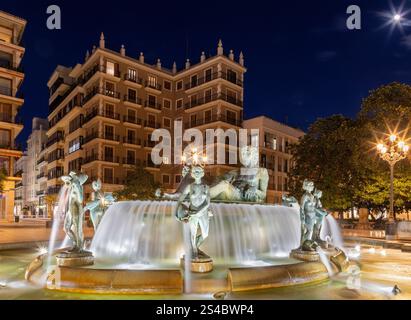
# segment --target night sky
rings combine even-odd
[[[385,0],[371,1],[320,0],[305,1],[210,1],[198,0],[189,2],[177,1],[81,1],[1,0],[0,9],[28,19],[28,23],[23,40],[26,48],[24,63],[26,78],[22,88],[26,101],[20,113],[24,120],[25,128],[18,140],[25,141],[31,129],[31,119],[35,116],[46,117],[48,112],[48,90],[46,84],[55,67],[59,64],[71,66],[84,61],[85,51],[98,43],[100,32],[104,31],[106,38],[106,47],[118,51],[123,43],[129,56],[137,57],[142,50],[148,63],[154,63],[159,57],[164,67],[170,67],[175,59],[180,70],[188,56],[194,64],[199,60],[201,52],[215,54],[218,39],[222,37],[225,53],[233,48],[237,60],[240,49],[244,52],[246,65],[248,69],[245,79],[245,118],[264,114],[305,130],[317,118],[339,113],[352,117],[358,112],[362,98],[366,96],[369,90],[393,81],[411,82],[411,23],[406,23],[405,18],[411,18],[411,13],[404,16],[403,30],[397,27],[390,33],[390,26],[382,27],[387,21],[380,13],[390,11],[390,2]],[[349,4],[360,5],[362,12],[362,30],[349,31],[346,27],[346,10]],[[46,26],[46,7],[52,4],[58,4],[62,11],[62,30],[48,30]],[[411,1],[393,1],[391,5],[398,9],[403,3],[404,11],[411,8]]]

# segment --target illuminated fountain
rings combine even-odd
[[[97,228],[89,250],[94,256],[94,266],[77,266],[57,265],[50,271],[36,264],[28,268],[26,279],[34,282],[47,274],[46,286],[51,289],[80,292],[155,294],[207,293],[263,289],[328,280],[330,274],[345,270],[348,262],[342,248],[341,236],[335,220],[321,208],[319,192],[311,196],[307,194],[309,206],[288,202],[283,206],[265,204],[268,177],[266,170],[255,166],[258,161],[258,151],[248,146],[240,151],[245,167],[236,172],[232,171],[211,188],[202,183],[203,170],[200,164],[195,162],[184,166],[185,174],[182,185],[175,194],[164,194],[158,201],[128,201],[113,203],[106,211]]]

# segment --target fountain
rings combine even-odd
[[[255,168],[256,150],[248,149],[240,152],[246,159],[247,166],[237,174],[231,172],[229,177],[209,187],[201,181],[204,174],[203,165],[196,163],[185,165],[184,186],[175,194],[158,194],[159,199],[155,201],[125,201],[112,203],[102,216],[88,252],[78,246],[82,239],[72,235],[74,247],[70,254],[89,252],[95,265],[60,264],[61,253],[57,255],[57,262],[52,271],[39,267],[39,263],[28,272],[27,279],[34,282],[46,273],[48,289],[88,293],[109,293],[164,294],[233,292],[289,286],[324,281],[331,275],[345,270],[349,263],[343,251],[341,237],[333,217],[327,214],[320,202],[321,192],[317,191],[312,194],[314,187],[310,181],[305,183],[305,193],[299,207],[294,198],[286,199],[289,205],[273,205],[264,203],[266,186],[265,171]],[[78,193],[85,177],[71,174],[66,180],[69,187],[76,183],[76,189],[72,188],[68,201],[81,199]],[[66,214],[81,213],[83,208],[76,201],[77,211],[69,204]]]

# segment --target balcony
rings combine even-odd
[[[108,88],[100,87],[95,87],[84,97],[83,104],[84,104],[93,98],[95,95],[100,94],[104,95],[105,96],[117,99],[120,99],[120,93],[115,91]]]
[[[144,121],[144,127],[149,128],[157,129],[161,127],[161,124],[157,122],[153,121],[146,121],[148,120]]]
[[[13,145],[7,144],[1,145],[0,143],[0,149],[3,149],[15,151],[22,151],[22,146],[19,144]]]
[[[116,157],[111,155],[108,155],[100,156],[96,154],[94,154],[90,156],[86,156],[83,160],[82,165],[87,164],[96,161],[103,161],[113,163],[120,164],[120,157]]]
[[[23,123],[22,119],[18,117],[14,117],[10,114],[4,113],[0,113],[0,121],[10,123],[19,124],[23,124]]]
[[[207,83],[216,79],[223,79],[237,85],[241,87],[243,87],[243,82],[235,77],[228,75],[224,72],[216,72],[201,78],[198,78],[197,81],[192,81],[184,85],[185,89],[185,90],[189,90],[193,88],[197,87],[205,83]]]
[[[102,139],[111,141],[120,142],[120,137],[119,135],[107,134],[100,134],[96,132],[93,133],[88,135],[84,138],[83,144],[85,144],[95,139]]]
[[[90,114],[86,115],[85,119],[84,120],[84,124],[90,121],[94,118],[98,116],[99,116],[115,120],[120,120],[120,114],[112,112],[107,112],[96,109],[93,109],[93,110]]]
[[[3,95],[13,97],[20,99],[24,99],[24,95],[20,92],[13,96],[13,91],[11,87],[0,86],[0,95]]]
[[[48,140],[46,144],[46,146],[47,148],[59,142],[64,140],[64,133],[61,131],[60,131],[56,133],[58,134],[53,134]]]
[[[160,165],[156,165],[152,162],[151,158],[149,161],[144,161],[143,163],[144,167],[158,169],[160,168]]]
[[[161,110],[162,109],[162,105],[159,103],[149,102],[147,99],[144,104],[145,109],[146,108],[149,108],[157,110]]]
[[[124,95],[124,101],[127,102],[135,104],[142,105],[142,99],[134,96]]]
[[[14,198],[16,201],[21,200],[24,198],[21,196],[15,196]]]
[[[154,141],[153,141],[148,140],[144,141],[144,147],[150,148],[154,148],[156,144],[156,142]]]
[[[141,146],[141,139],[131,138],[127,137],[123,137],[123,143],[128,144],[136,145]]]
[[[137,84],[144,85],[144,80],[141,78],[135,77],[137,76],[132,76],[126,73],[124,76],[124,80],[127,81],[129,81]]]
[[[132,116],[125,115],[124,117],[123,115],[123,122],[130,123],[138,125],[142,125],[143,124],[143,120],[139,118]]]
[[[155,90],[160,91],[162,90],[162,86],[160,84],[147,81],[145,81],[145,86],[146,88],[150,88]]]
[[[136,159],[134,158],[123,158],[123,162],[122,163],[126,165],[131,165],[135,166],[137,163]]]
[[[228,117],[224,115],[213,115],[210,117],[208,117],[200,119],[196,119],[196,121],[187,122],[184,124],[184,128],[191,128],[216,122],[220,121],[226,123],[239,127],[241,127],[242,121],[237,119]]]
[[[0,60],[0,67],[10,70],[15,71],[20,73],[24,73],[24,68],[21,66],[14,64],[10,61],[6,60]]]
[[[45,173],[43,172],[36,176],[37,179],[41,179],[41,178],[45,177]]]
[[[42,157],[37,161],[37,165],[41,164],[41,163],[46,161],[45,157],[44,156]]]
[[[243,101],[238,99],[234,97],[228,96],[225,94],[221,93],[219,94],[215,94],[208,96],[203,97],[186,103],[185,105],[185,109],[188,109],[196,107],[207,103],[212,102],[219,100],[222,100],[230,103],[239,107],[243,107]]]
[[[36,191],[36,195],[38,196],[42,196],[46,194],[46,191],[44,190],[39,190],[41,191]]]

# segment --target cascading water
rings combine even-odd
[[[130,201],[115,203],[110,207],[103,218],[95,235],[90,249],[98,260],[112,263],[116,261],[120,264],[157,264],[166,262],[176,264],[185,252],[184,245],[183,226],[173,217],[176,207],[176,202],[168,201]],[[300,236],[300,221],[298,209],[283,206],[251,204],[223,203],[211,203],[211,209],[214,216],[210,221],[210,233],[201,249],[212,257],[216,263],[241,264],[245,262],[258,260],[262,257],[270,257],[285,256],[293,249],[299,246]],[[339,238],[333,229],[329,231],[324,231],[334,239]]]
[[[320,235],[322,239],[326,239],[328,237],[330,238],[333,245],[338,248],[344,251],[343,239],[340,230],[340,228],[335,218],[330,214],[325,217],[321,231],[321,235]]]
[[[67,186],[63,185],[60,190],[57,199],[57,205],[54,209],[53,214],[53,222],[49,242],[47,260],[47,269],[50,265],[50,262],[52,255],[56,248],[56,242],[62,218],[64,216],[66,209],[69,193],[69,189]]]

